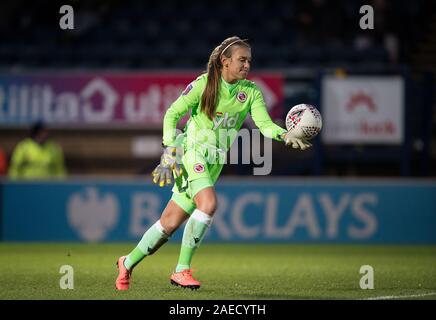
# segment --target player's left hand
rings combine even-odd
[[[292,148],[296,149],[305,150],[311,147],[312,145],[311,143],[306,140],[307,139],[295,137],[291,131],[288,131],[282,135],[282,137],[286,145],[288,145],[292,146]]]
[[[174,176],[179,177],[182,173],[182,169],[180,165],[179,166],[179,161],[177,155],[177,147],[169,146],[165,148],[163,153],[161,157],[160,164],[152,171],[153,182],[157,184],[161,187],[174,183]]]

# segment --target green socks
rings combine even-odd
[[[197,209],[195,209],[185,226],[181,248],[178,263],[176,269],[176,273],[190,268],[192,258],[196,250],[200,245],[208,229],[212,222],[212,217]],[[127,256],[124,262],[124,266],[130,271],[143,259],[147,256],[152,254],[158,250],[162,245],[168,241],[169,235],[166,234],[159,220],[147,230],[138,244]]]
[[[188,221],[186,225],[184,230],[182,243],[179,258],[178,263],[176,267],[176,272],[180,272],[186,269],[190,269],[192,258],[196,250],[200,245],[205,235],[207,230],[212,222],[212,217],[201,211],[197,209],[195,209]]]
[[[132,270],[141,260],[147,256],[152,254],[158,250],[162,245],[168,241],[169,235],[166,234],[159,220],[147,230],[138,244],[129,254],[124,261],[124,265],[128,270]]]

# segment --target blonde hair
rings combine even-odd
[[[233,50],[231,49],[235,46],[242,46],[250,48],[250,45],[245,41],[236,36],[234,36],[226,39],[218,46],[213,50],[209,58],[207,66],[207,82],[201,98],[201,108],[200,110],[204,113],[211,119],[214,117],[215,112],[218,101],[219,90],[222,66],[221,60],[221,56],[226,56],[224,57],[230,58]]]

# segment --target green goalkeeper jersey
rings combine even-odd
[[[234,84],[230,84],[221,79],[219,90],[219,95],[215,115],[211,121],[207,115],[200,111],[201,97],[206,86],[207,80],[207,74],[202,74],[194,81],[188,85],[181,95],[170,107],[165,114],[163,128],[163,144],[167,146],[176,144],[176,133],[175,129],[178,121],[189,111],[191,111],[191,116],[186,125],[184,131],[184,142],[192,146],[205,145],[218,148],[225,152],[229,150],[248,113],[250,113],[254,122],[264,136],[280,141],[282,141],[281,136],[286,130],[275,124],[271,119],[268,113],[262,93],[258,87],[254,82],[247,80],[239,80]]]

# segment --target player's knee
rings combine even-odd
[[[206,203],[208,204],[203,204],[197,207],[197,209],[207,214],[212,216],[215,213],[216,209],[216,203]]]
[[[211,187],[202,190],[195,195],[194,199],[196,206],[197,209],[207,214],[212,216],[215,212],[217,208],[217,200],[215,190]]]
[[[211,197],[205,198],[199,200],[197,203],[197,209],[209,215],[213,215],[215,212],[217,208],[217,201],[215,196]]]

